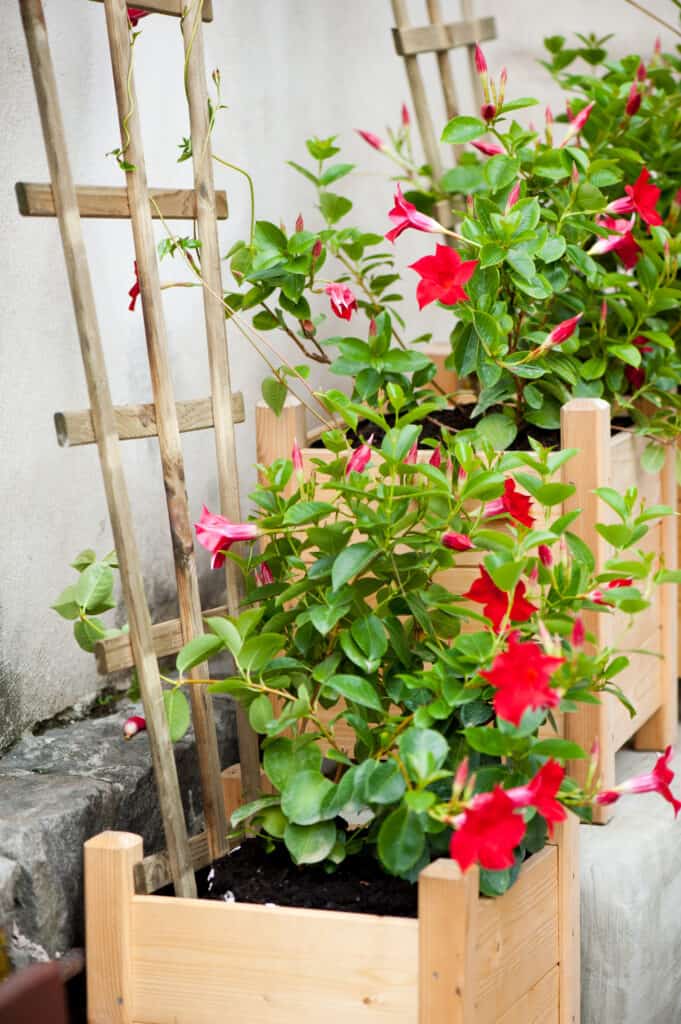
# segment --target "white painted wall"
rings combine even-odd
[[[2,538],[0,549],[0,749],[25,728],[92,694],[101,684],[90,657],[75,648],[66,625],[47,606],[71,577],[68,560],[85,545],[104,553],[112,546],[96,453],[93,448],[58,449],[52,425],[53,411],[88,405],[56,222],[19,218],[12,190],[15,180],[47,181],[47,169],[17,3],[2,0],[3,46],[0,71],[3,143],[0,149],[0,229],[3,239],[0,423]],[[314,222],[310,189],[283,161],[304,158],[304,138],[339,132],[347,158],[363,162],[352,186],[361,225],[385,231],[391,191],[382,176],[385,164],[352,133],[356,126],[381,132],[386,121],[395,122],[407,92],[402,63],[393,53],[388,0],[250,0],[214,0],[216,19],[206,32],[209,67],[221,67],[229,111],[220,117],[214,151],[251,169],[256,181],[258,216],[291,224],[300,209]],[[118,140],[102,8],[85,0],[44,0],[74,173],[79,183],[122,184],[120,172],[104,155]],[[615,51],[651,51],[656,25],[621,0],[478,0],[478,11],[497,17],[500,41],[485,47],[491,68],[509,67],[509,94],[532,95],[556,103],[557,92],[538,63],[543,35],[574,30],[616,31]],[[132,282],[132,242],[128,223],[86,222],[85,231],[115,402],[150,401],[141,314],[128,314],[126,293]],[[191,166],[175,164],[176,146],[187,125],[181,78],[181,42],[176,20],[157,17],[145,20],[136,58],[136,75],[146,141],[149,179],[155,185],[191,186]],[[137,519],[149,595],[158,618],[173,612],[172,571],[157,452],[154,442],[138,441],[125,445],[125,461]],[[177,394],[182,399],[208,394],[200,296],[185,290],[167,293],[166,309]],[[244,393],[250,418],[239,430],[243,493],[253,484],[254,435],[252,411],[264,368],[242,339],[231,332],[234,385]],[[193,512],[216,500],[210,433],[185,435],[187,474]],[[217,181],[230,192],[231,219],[220,228],[224,250],[247,233],[248,197],[240,176],[219,172]],[[424,253],[423,237],[403,238],[398,250],[405,263]],[[437,312],[415,322],[414,335],[427,323],[447,329],[447,317]],[[669,0],[647,0],[651,10],[674,17]],[[467,75],[463,54],[456,61],[459,81]],[[167,263],[161,277],[172,280],[176,271]],[[413,3],[415,19],[423,16],[421,4]],[[456,19],[457,3],[443,4]],[[666,46],[672,47],[671,34],[661,31]],[[436,93],[432,67],[427,79]]]

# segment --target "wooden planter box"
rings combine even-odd
[[[655,589],[650,608],[636,617],[631,627],[626,615],[587,614],[585,627],[596,635],[600,647],[610,645],[629,653],[630,665],[616,680],[637,710],[633,720],[618,699],[606,694],[599,705],[583,704],[577,712],[564,716],[563,734],[588,750],[597,736],[600,744],[602,784],[608,788],[615,783],[614,753],[630,740],[640,750],[660,750],[675,741],[678,718],[677,669],[677,586],[665,585]],[[562,469],[562,480],[575,485],[577,493],[563,504],[563,513],[578,508],[583,512],[570,529],[589,544],[601,568],[612,552],[595,528],[596,522],[614,522],[614,513],[593,492],[597,487],[609,486],[622,493],[634,486],[647,505],[676,505],[674,453],[671,445],[663,469],[656,475],[642,471],[640,457],[647,441],[622,431],[611,436],[609,405],[599,399],[576,399],[563,406],[561,418],[562,448],[575,448],[579,452]],[[306,466],[313,460],[332,456],[324,450],[303,447],[302,438],[312,439],[306,430],[303,407],[291,398],[278,419],[263,402],[256,409],[257,462],[267,464],[280,457],[290,457],[294,437],[298,439]],[[677,567],[677,526],[671,516],[650,522],[650,530],[641,547],[663,557],[667,568]],[[478,557],[473,551],[457,555],[457,567],[443,574],[440,581],[457,593],[464,594],[477,574]],[[580,760],[569,767],[575,779],[583,781],[588,765]],[[607,821],[612,809],[599,807],[593,815],[598,822]],[[426,450],[422,456],[426,461],[432,451]]]
[[[337,912],[139,895],[134,892],[133,871],[144,855],[140,836],[107,831],[85,843],[86,956],[89,1024],[301,1024],[514,1024],[579,1024],[579,926],[578,823],[572,816],[556,833],[555,842],[527,860],[513,889],[495,901],[479,898],[477,869],[462,876],[454,861],[437,860],[420,874],[418,920]]]

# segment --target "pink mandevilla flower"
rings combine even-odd
[[[359,129],[356,129],[357,132],[363,140],[373,148],[380,151],[385,149],[385,143],[381,138],[372,132]]]
[[[346,476],[353,472],[362,473],[371,459],[371,447],[373,440],[373,433],[367,442],[363,444],[352,452],[348,460],[345,471]]]
[[[271,570],[266,562],[263,562],[262,564],[256,567],[255,573],[258,586],[265,586],[274,583],[274,577]]]
[[[644,167],[633,185],[625,185],[625,196],[610,203],[606,208],[606,212],[616,213],[630,213],[635,211],[648,225],[659,226],[663,223],[662,218],[656,208],[661,192],[660,188],[651,183],[649,170]]]
[[[505,153],[504,147],[496,143],[493,143],[482,140],[472,140],[471,145],[486,156],[492,156]]]
[[[134,270],[135,280],[128,293],[130,300],[128,308],[130,312],[135,310],[137,300],[141,293],[138,272],[137,260],[134,260]]]
[[[563,321],[553,328],[543,344],[548,347],[560,344],[572,336],[584,313],[580,313],[575,316],[567,319]]]
[[[211,569],[221,568],[225,562],[225,553],[234,542],[252,540],[256,539],[259,534],[258,527],[252,523],[234,523],[225,517],[218,514],[212,514],[204,504],[199,522],[194,525],[198,542],[211,553]]]
[[[404,198],[400,184],[398,184],[395,192],[393,209],[389,212],[389,217],[395,226],[385,235],[386,239],[393,242],[406,230],[410,228],[431,233],[442,233],[443,227],[435,219],[419,212],[414,205]]]
[[[681,809],[681,801],[675,798],[669,786],[676,776],[669,766],[673,751],[671,746],[667,746],[665,752],[660,756],[651,772],[634,777],[616,786],[612,789],[599,792],[595,799],[597,804],[606,805],[616,802],[622,795],[654,792],[659,794],[673,806],[675,818]]]
[[[351,289],[345,285],[337,283],[330,283],[325,286],[325,293],[329,296],[331,308],[333,312],[338,318],[349,321],[351,319],[353,312],[357,311],[357,301],[355,296]]]
[[[465,534],[453,531],[446,531],[442,536],[442,544],[449,549],[461,552],[469,550],[473,548],[474,544],[471,538]]]
[[[297,441],[294,437],[294,439],[291,456],[294,469],[298,472],[303,471],[303,462],[302,453]]]
[[[614,251],[627,269],[631,269],[636,265],[641,254],[641,249],[631,233],[635,222],[635,213],[629,220],[622,218],[612,218],[608,216],[600,216],[596,218],[596,224],[607,229],[612,233],[607,237],[598,239],[590,249],[588,253],[599,255]]]

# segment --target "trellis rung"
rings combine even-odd
[[[95,646],[96,663],[99,674],[105,675],[133,667],[134,659],[130,636],[127,633],[100,641]],[[151,634],[154,652],[157,658],[166,657],[178,652],[185,643],[180,620],[174,619],[152,625]],[[203,617],[221,617],[227,614],[227,606],[218,606],[202,612]]]
[[[85,218],[118,219],[131,217],[127,190],[122,187],[94,186],[76,186],[76,195],[80,216]],[[150,194],[158,208],[152,202],[151,207],[152,217],[159,218],[159,213],[165,218],[171,220],[194,220],[197,215],[197,196],[194,189],[150,189]],[[19,210],[23,216],[42,217],[57,216],[52,187],[50,183],[37,183],[17,182],[15,188]],[[226,192],[222,190],[215,193],[217,218],[223,220],[228,218],[228,206]]]
[[[162,14],[180,17],[187,6],[187,0],[140,0],[135,0],[137,1],[129,6],[137,7],[152,13]],[[212,0],[203,0],[202,21],[209,22],[213,20]],[[96,2],[103,2],[103,0],[96,0]]]
[[[158,435],[155,406],[151,403],[114,407],[115,423],[119,439],[124,440],[154,437]],[[59,446],[66,447],[96,443],[97,439],[91,409],[76,411],[55,413],[54,420]],[[214,424],[212,399],[207,398],[187,401],[177,401],[176,406],[180,432],[188,432],[212,428]],[[234,392],[232,396],[232,415],[235,423],[245,422],[244,400],[241,392]]]
[[[166,849],[148,856],[134,866],[133,871],[135,889],[137,893],[142,895],[151,894],[171,883],[172,879],[169,856]],[[197,871],[207,866],[211,860],[209,849],[207,832],[203,832],[189,839],[189,852],[193,870]]]
[[[401,56],[412,56],[422,53],[447,51],[457,47],[466,46],[496,38],[495,20],[492,16],[468,21],[462,21],[445,24],[436,24],[420,27],[412,27],[396,28],[392,29],[396,52]]]

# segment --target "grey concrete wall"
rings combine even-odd
[[[0,154],[0,229],[4,241],[1,298],[2,384],[0,414],[2,541],[0,548],[0,750],[31,725],[94,693],[101,684],[90,657],[74,647],[67,626],[47,606],[72,577],[67,562],[81,548],[92,545],[102,554],[112,546],[95,450],[58,450],[51,421],[54,410],[86,407],[86,393],[56,223],[49,220],[21,220],[12,194],[15,180],[47,181],[47,168],[16,1],[2,0],[3,32],[0,86],[3,138]],[[380,132],[387,121],[394,122],[407,91],[402,64],[393,53],[388,0],[250,0],[215,0],[216,20],[207,32],[209,67],[221,67],[229,111],[220,117],[214,151],[254,172],[259,216],[291,224],[301,209],[314,221],[310,189],[283,161],[303,158],[306,135],[340,133],[346,158],[363,162],[352,186],[360,224],[385,231],[391,192],[382,175],[385,164],[352,133],[357,126]],[[120,172],[104,154],[118,142],[102,8],[84,0],[44,0],[74,172],[79,183],[122,184]],[[501,40],[486,47],[491,66],[510,68],[510,92],[557,102],[557,92],[538,63],[542,35],[573,30],[617,31],[615,49],[650,51],[657,30],[653,23],[620,0],[572,0],[479,0],[478,11],[497,16]],[[141,316],[128,313],[126,293],[132,282],[132,242],[128,223],[89,222],[85,229],[115,402],[150,401]],[[136,72],[152,184],[190,186],[191,168],[175,163],[176,145],[187,129],[181,78],[181,42],[175,20],[149,17],[138,45]],[[158,617],[173,612],[172,568],[155,442],[128,442],[124,455],[136,514],[150,600]],[[184,290],[166,293],[165,304],[178,398],[201,397],[208,392],[200,296]],[[239,431],[243,494],[253,482],[254,435],[252,411],[264,368],[246,344],[232,332],[234,384],[244,392],[250,415]],[[193,513],[217,499],[210,435],[186,435],[185,448]],[[217,180],[229,191],[232,217],[220,230],[224,250],[247,233],[248,199],[243,180],[221,171]],[[450,329],[446,314],[435,312],[414,322],[413,335],[429,324],[442,337]],[[398,249],[404,265],[424,252],[423,238],[404,238]],[[664,14],[672,5],[665,0],[649,0],[649,8]],[[467,73],[462,54],[456,60],[459,80]],[[453,19],[458,15],[456,0],[444,4]],[[171,281],[177,273],[167,264],[161,277]],[[414,18],[423,18],[423,5],[414,3]],[[431,67],[427,81],[437,89]]]

